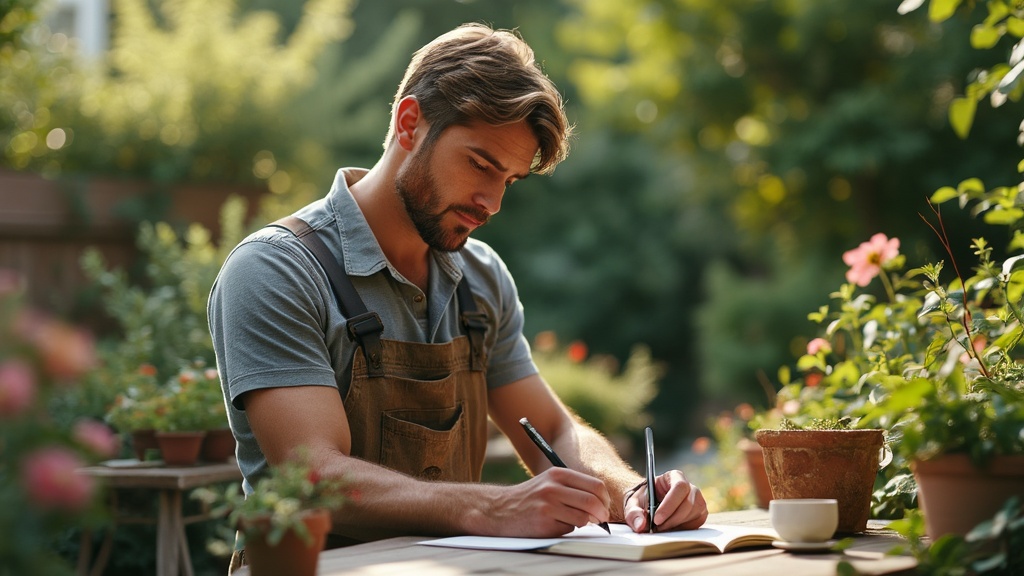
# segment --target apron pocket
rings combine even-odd
[[[389,468],[427,480],[469,481],[471,473],[471,464],[466,434],[466,422],[461,401],[452,407],[426,410],[388,410],[383,413],[380,463]]]

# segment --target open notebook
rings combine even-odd
[[[739,548],[767,546],[778,538],[777,532],[769,528],[705,524],[701,529],[647,534],[636,534],[624,524],[611,524],[611,536],[594,525],[584,526],[560,538],[517,538],[462,536],[423,541],[419,543],[432,546],[511,551],[534,551],[588,557],[639,561],[713,553],[723,553]]]

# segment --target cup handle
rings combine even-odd
[[[892,462],[894,455],[888,444],[883,444],[879,452],[879,469],[883,468]]]

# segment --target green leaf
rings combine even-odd
[[[978,49],[987,49],[996,45],[1003,34],[999,29],[985,24],[978,24],[972,28],[970,36],[970,43],[973,48]]]
[[[955,12],[960,3],[960,0],[931,0],[929,7],[929,19],[933,22],[939,23],[944,21],[951,17]]]
[[[962,194],[981,193],[985,193],[985,187],[982,180],[978,178],[969,178],[960,182],[957,188],[957,191]]]
[[[802,372],[806,372],[813,369],[816,369],[825,372],[826,366],[822,360],[816,356],[812,355],[805,355],[797,360],[797,369]]]
[[[963,139],[969,134],[973,121],[977,106],[977,102],[972,98],[956,97],[951,103],[949,109],[949,121],[957,136]]]
[[[1011,16],[1006,21],[1007,31],[1015,37],[1024,37],[1024,20],[1013,16]],[[1011,65],[1015,63],[1011,61]]]
[[[1011,225],[1016,223],[1024,217],[1024,209],[1016,208],[1011,209],[993,210],[985,213],[984,217],[984,221],[989,224],[998,225]]]
[[[1017,169],[1019,173],[1024,173],[1024,160],[1021,160],[1018,164]]]
[[[940,204],[958,197],[959,195],[957,190],[949,186],[945,186],[935,191],[930,199],[933,204]],[[1021,165],[1024,165],[1024,161],[1022,161]]]

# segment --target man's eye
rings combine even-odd
[[[487,167],[481,164],[473,158],[469,158],[469,160],[472,166],[477,169],[485,172],[487,171]]]

